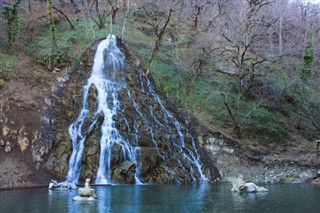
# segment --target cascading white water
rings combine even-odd
[[[120,89],[125,87],[125,81],[120,72],[124,72],[124,65],[122,55],[116,44],[116,38],[114,35],[110,35],[98,45],[95,55],[92,73],[87,83],[84,87],[83,98],[83,106],[80,114],[74,123],[69,128],[69,133],[71,137],[73,145],[73,150],[69,162],[69,169],[67,175],[67,180],[70,182],[77,182],[80,176],[80,165],[85,145],[86,136],[81,129],[88,112],[89,90],[92,85],[94,85],[97,91],[97,99],[98,105],[94,114],[92,122],[87,132],[94,127],[98,119],[98,115],[103,115],[104,119],[101,127],[100,152],[100,157],[96,180],[96,183],[103,184],[111,183],[111,164],[110,166],[112,148],[114,143],[116,143],[122,147],[123,155],[133,162],[137,164],[135,157],[138,150],[137,148],[132,146],[121,136],[114,123],[113,116],[116,115],[120,105],[117,92]],[[136,182],[140,182],[137,177]]]
[[[189,173],[189,174],[193,180],[196,180],[195,176],[196,171],[200,175],[200,181],[208,181],[208,180],[202,171],[202,164],[200,163],[200,159],[193,137],[191,143],[191,149],[185,146],[185,140],[182,131],[181,123],[166,109],[162,102],[160,98],[155,91],[149,79],[146,77],[146,85],[143,84],[141,72],[139,72],[139,76],[141,84],[141,91],[150,94],[153,99],[159,104],[162,117],[165,123],[161,123],[155,114],[155,110],[152,105],[149,105],[149,112],[154,121],[160,126],[175,126],[175,133],[171,132],[172,136],[173,145],[184,158],[189,167],[189,172],[185,167],[182,162],[178,158],[175,150],[169,149],[165,154],[158,146],[155,141],[152,128],[149,128],[149,132],[151,140],[157,149],[157,153],[164,159],[168,158],[167,155],[175,159],[180,168]],[[131,97],[129,90],[128,95],[131,100],[135,110],[142,119],[146,126],[150,126],[150,123],[146,121],[143,114],[141,113],[137,104]],[[192,166],[189,165],[193,165],[197,171],[192,170]],[[177,139],[176,134],[179,134]]]
[[[200,180],[202,181],[206,181],[208,180],[205,176],[202,171],[202,167],[200,161],[200,157],[197,151],[194,141],[193,137],[191,146],[193,150],[191,150],[185,146],[184,137],[184,136],[181,130],[181,125],[179,121],[165,108],[160,98],[156,93],[150,81],[147,78],[147,85],[149,92],[157,101],[161,107],[162,113],[167,125],[169,125],[170,120],[171,121],[176,129],[177,132],[179,136],[179,138],[174,138],[174,146],[178,148],[179,151],[189,164],[194,165],[197,169],[200,175]],[[192,167],[190,167],[191,169],[190,174],[193,179],[194,177],[193,170],[192,172]],[[181,164],[180,161],[179,164]],[[183,167],[182,164],[181,167]]]
[[[117,46],[116,37],[110,34],[106,39],[101,41],[97,48],[94,58],[94,62],[91,75],[83,89],[83,105],[80,113],[75,122],[70,125],[69,132],[72,140],[73,148],[71,156],[69,160],[69,169],[67,175],[67,181],[77,183],[80,176],[80,166],[84,151],[87,136],[95,127],[102,115],[103,118],[101,129],[100,148],[99,163],[95,182],[99,184],[107,184],[112,182],[112,170],[111,165],[113,149],[116,143],[122,149],[122,160],[132,162],[136,165],[135,183],[141,183],[139,175],[140,175],[139,166],[137,159],[140,153],[139,140],[139,128],[134,119],[132,129],[135,136],[129,141],[116,127],[114,118],[120,110],[119,91],[125,89],[135,111],[145,125],[151,141],[155,149],[165,164],[171,159],[182,170],[187,174],[189,174],[192,180],[207,180],[202,171],[200,160],[193,138],[191,144],[186,145],[181,125],[177,120],[164,106],[161,100],[154,90],[154,89],[147,77],[142,77],[139,70],[139,76],[141,84],[141,91],[156,101],[159,105],[162,118],[157,118],[156,112],[152,105],[148,106],[150,117],[153,119],[150,120],[141,112],[138,105],[131,96],[130,90],[126,88],[124,58]],[[172,139],[172,146],[166,146],[168,150],[164,151],[155,138],[151,122],[155,123],[163,128],[167,126],[173,127],[172,129],[168,128]],[[96,92],[97,106],[93,113],[89,105],[90,88],[95,88]],[[130,122],[124,117],[124,122],[128,129],[130,129]],[[183,161],[178,157],[177,152],[183,157]],[[142,78],[146,79],[144,84]]]

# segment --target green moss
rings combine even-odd
[[[293,174],[289,174],[285,177],[288,178],[296,179],[301,177],[297,174],[291,173]]]

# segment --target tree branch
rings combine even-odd
[[[53,9],[60,13],[60,14],[64,16],[68,23],[69,23],[71,30],[75,30],[75,28],[71,21],[70,20],[67,16],[68,15],[63,14],[65,13],[59,9],[55,7],[53,7]]]

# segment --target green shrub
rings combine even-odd
[[[176,75],[173,67],[168,64],[163,62],[164,61],[156,60],[154,63],[153,68],[151,73],[157,84],[165,93],[169,93],[172,97],[179,97],[179,92],[180,94],[179,88],[179,79],[177,75]]]
[[[284,72],[279,72],[269,76],[269,79],[273,81],[273,86],[278,88],[282,91],[281,96],[279,96],[280,99],[275,105],[274,102],[272,108],[281,114],[282,118],[286,123],[290,124],[287,128],[294,131],[298,133],[309,140],[314,140],[319,137],[320,133],[315,124],[319,123],[320,116],[319,112],[320,108],[319,96],[317,90],[313,88],[309,85],[298,79],[293,80],[289,78]]]
[[[5,22],[6,30],[7,37],[10,48],[12,48],[12,47],[16,41],[20,33],[20,11],[19,6],[20,0],[15,0],[10,4],[3,6],[2,14]]]
[[[49,34],[44,34],[39,36],[34,38],[34,39],[29,47],[29,51],[38,61],[38,62],[47,66],[48,65],[50,60],[52,60],[54,65],[54,66],[61,67],[65,66],[71,62],[73,57],[72,56],[72,47],[71,42],[67,45],[67,41],[60,42],[60,39],[58,42],[58,47],[53,53],[50,45],[50,39],[51,39]]]
[[[263,141],[270,142],[284,143],[286,140],[287,136],[286,132],[279,119],[276,113],[270,111],[266,108],[262,107],[259,107],[253,112],[244,124],[243,129],[250,135],[254,136],[258,139]],[[247,113],[247,109],[242,112]]]
[[[311,31],[310,33],[309,31],[307,40],[302,56],[303,65],[300,71],[300,76],[303,81],[307,81],[312,75],[312,69],[314,64],[315,56],[314,52],[313,35]]]
[[[16,57],[10,54],[4,54],[0,53],[0,79],[1,79],[5,81],[9,80],[14,73],[17,67],[17,61]]]
[[[5,80],[4,79],[0,79],[0,87],[1,89],[4,85],[5,84]]]
[[[285,177],[287,178],[291,178],[296,179],[301,177],[297,174],[292,173],[294,174],[289,174]]]

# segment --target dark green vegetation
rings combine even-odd
[[[29,1],[13,1],[10,6],[1,6],[3,22],[7,23],[1,35],[0,46],[0,87],[15,76],[16,57],[23,51],[51,70],[68,66],[95,40],[104,37],[111,32],[119,36],[135,49],[140,59],[142,68],[148,68],[158,87],[169,100],[174,100],[176,107],[183,108],[189,113],[193,114],[208,125],[214,126],[235,137],[250,140],[264,142],[284,143],[298,135],[310,141],[320,138],[320,113],[319,40],[319,5],[303,4],[297,2],[260,0],[216,1],[161,1],[103,1],[94,0],[86,1],[82,5],[71,2],[52,1],[53,6],[53,15],[47,16],[45,3]],[[17,2],[22,16],[8,14]]]
[[[12,4],[4,5],[2,9],[2,14],[4,21],[4,23],[6,27],[7,41],[10,48],[13,46],[17,39],[19,35],[20,31],[20,10],[18,6],[19,6],[20,0],[16,0],[11,3]]]

